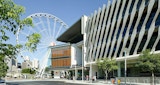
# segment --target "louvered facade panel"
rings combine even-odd
[[[92,14],[88,18],[86,30],[86,40],[85,44],[86,48],[86,58],[87,62],[90,62],[95,61],[99,58],[107,57],[110,58],[112,57],[117,58],[124,57],[124,52],[125,48],[128,48],[128,52],[127,56],[133,56],[138,54],[147,49],[151,49],[152,52],[159,52],[160,50],[160,26],[159,28],[160,22],[160,0],[112,0],[112,4],[109,0],[107,5],[103,5],[102,9],[100,8]]]
[[[63,47],[58,47],[52,48],[52,57],[51,55],[52,68],[57,68],[70,67],[71,65],[71,47],[69,46],[61,46]]]

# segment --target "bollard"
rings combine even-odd
[[[112,84],[115,84],[115,79],[112,79]]]
[[[118,80],[118,85],[120,85],[120,81],[121,82],[119,78]]]

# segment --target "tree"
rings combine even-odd
[[[45,68],[45,72],[49,72],[51,67],[52,66],[49,66]]]
[[[105,72],[106,78],[107,80],[108,74],[108,73],[114,70],[118,69],[118,67],[116,63],[116,60],[111,58],[112,59],[108,58],[104,58],[100,59],[96,61],[98,68],[103,70]]]
[[[35,74],[35,70],[28,68],[24,69],[22,69],[22,73]]]
[[[15,57],[17,53],[18,55],[19,50],[17,49],[27,48],[32,49],[30,50],[35,51],[36,47],[37,44],[39,43],[40,35],[37,33],[36,33],[30,36],[33,36],[35,38],[34,36],[39,36],[36,40],[36,41],[33,42],[29,40],[25,43],[27,44],[27,42],[32,42],[30,43],[34,45],[22,45],[18,44],[18,45],[11,43],[8,42],[8,41],[10,38],[10,34],[16,35],[18,29],[20,28],[19,32],[20,31],[22,30],[27,26],[33,26],[32,19],[30,18],[21,19],[21,17],[20,17],[24,12],[24,8],[21,6],[17,5],[11,0],[0,0],[0,61],[1,63],[5,63],[4,60],[6,56],[8,57],[12,57],[14,56]],[[0,78],[5,76],[7,71],[6,69],[7,65],[8,64],[1,64],[0,67]],[[4,75],[1,75],[2,74]]]
[[[160,71],[160,55],[158,54],[150,54],[150,49],[149,51],[148,49],[144,51],[139,55],[138,60],[135,66],[141,69],[141,71],[146,72],[150,72],[152,75],[152,85],[154,85],[154,73],[158,71]]]
[[[27,35],[28,42],[25,43],[26,49],[27,49],[32,52],[34,52],[36,50],[37,46],[37,45],[40,41],[41,36],[39,35],[41,34],[35,33],[32,34],[28,36]]]
[[[7,72],[8,67],[6,63],[4,63],[4,56],[3,58],[0,54],[0,80],[1,78],[1,77],[5,77],[5,76]]]

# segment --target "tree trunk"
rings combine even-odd
[[[107,82],[108,75],[108,71],[105,71],[106,76],[106,80]]]
[[[154,85],[154,72],[152,70],[152,85]]]

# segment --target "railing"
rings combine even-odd
[[[139,83],[148,83],[148,84],[152,82],[152,77],[128,77],[127,76],[126,81],[128,84],[131,84],[136,83],[134,84]],[[156,84],[160,84],[160,77],[155,77],[154,80],[155,85]],[[119,77],[116,79],[118,79],[122,82],[125,82],[125,77]]]

